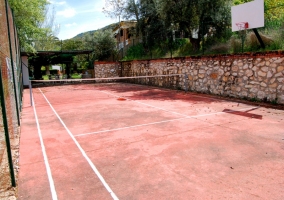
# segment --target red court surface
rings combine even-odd
[[[34,107],[30,106],[29,90],[24,90],[24,105],[22,117],[20,148],[19,199],[77,199],[127,199],[280,199],[284,199],[284,111],[250,105],[194,93],[130,84],[107,84],[69,85],[37,88],[33,88]]]

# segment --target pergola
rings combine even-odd
[[[87,54],[89,60],[89,54],[93,52],[93,50],[64,50],[62,51],[37,51],[36,53],[32,53],[22,52],[21,53],[22,58],[25,57],[29,60],[29,63],[25,64],[27,68],[29,66],[27,65],[32,65],[34,68],[34,78],[37,79],[41,79],[41,66],[43,66],[55,64],[66,64],[66,70],[67,78],[70,78],[70,66],[73,61],[73,57],[77,55],[83,54]]]

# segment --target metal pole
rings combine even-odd
[[[9,20],[8,11],[8,4],[7,0],[5,0],[6,10],[6,18],[7,22],[8,34],[9,43],[10,53],[12,69],[13,80],[14,88],[14,92],[16,107],[16,111],[17,115],[18,125],[20,125],[19,107],[18,104],[17,91],[15,85],[16,87],[15,80],[14,65],[13,61],[13,57],[11,41],[10,30]]]
[[[32,107],[33,105],[32,92],[32,87],[31,80],[29,80],[29,84],[30,96],[30,101]]]
[[[261,48],[265,49],[265,45],[263,41],[256,28],[253,29],[253,30],[261,46]]]
[[[2,112],[3,121],[5,136],[6,144],[7,148],[7,152],[9,165],[11,181],[12,186],[15,187],[16,187],[16,183],[14,171],[13,164],[11,148],[10,143],[10,139],[9,135],[8,124],[5,103],[4,91],[2,79],[2,71],[0,68],[0,82],[1,80],[0,89],[1,102]]]

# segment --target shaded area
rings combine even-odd
[[[262,117],[264,116],[250,113],[247,113],[253,110],[258,109],[256,108],[253,109],[251,109],[247,111],[236,111],[229,109],[225,109],[221,112],[227,112],[225,113],[232,114],[242,116],[250,118],[253,118],[262,120]]]
[[[105,85],[99,85],[100,89],[107,89],[118,94],[123,95],[124,92],[126,97],[132,100],[159,100],[164,101],[168,100],[172,101],[179,100],[187,102],[190,102],[194,104],[199,103],[207,103],[220,102],[220,100],[215,98],[206,97],[202,97],[202,94],[196,94],[192,95],[192,93],[185,93],[184,91],[180,90],[165,90],[164,88],[160,88],[153,86],[154,87],[136,85],[130,84],[114,84],[112,85],[103,86]]]
[[[25,52],[21,52],[21,56],[29,56],[29,64],[34,67],[33,68],[33,73],[34,77],[37,81],[42,79],[41,68],[42,66],[46,66],[54,64],[66,64],[66,70],[67,78],[70,78],[70,66],[73,61],[73,57],[77,55],[85,54],[89,55],[94,51],[92,50],[69,50],[65,51],[38,51],[37,53],[33,53],[33,54]],[[89,60],[89,65],[93,62]]]

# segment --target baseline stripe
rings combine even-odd
[[[31,96],[33,104],[33,108],[36,121],[38,132],[39,137],[41,146],[44,159],[44,161],[46,169],[49,182],[51,192],[53,200],[57,200],[57,194],[55,188],[54,182],[53,180],[51,171],[46,152],[42,136],[40,127],[39,122],[36,111],[34,99],[32,93]]]
[[[118,200],[118,198],[106,182],[105,180],[96,167],[92,162],[77,140],[76,139],[60,117],[51,104],[41,90],[40,88],[39,90],[51,108],[57,117],[68,133],[69,135],[77,146],[78,148],[81,152],[83,156],[87,161],[91,167],[102,183],[107,190],[110,194],[114,200]]]

